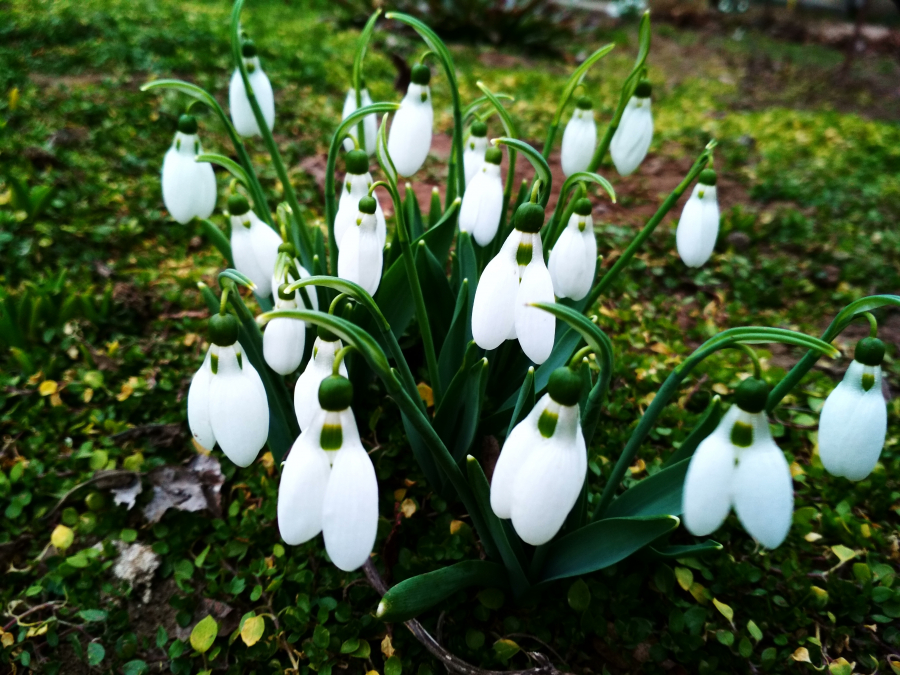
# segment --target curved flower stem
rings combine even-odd
[[[233,56],[246,90],[247,97],[263,139],[283,189],[284,195],[291,209],[295,226],[293,233],[294,244],[297,248],[304,266],[308,269],[313,269],[314,246],[308,229],[302,217],[299,203],[273,136],[266,122],[252,88],[241,51],[240,24],[240,16],[244,0],[235,0],[232,12],[231,35]]]
[[[865,312],[864,315],[868,321],[870,326],[869,338],[876,338],[877,336],[878,326],[877,321],[874,315],[870,312]]]
[[[354,345],[348,344],[339,349],[335,357],[333,364],[333,370],[332,375],[336,377],[339,373],[339,368],[344,359],[349,352],[356,349]]]
[[[589,345],[582,348],[575,353],[570,360],[568,365],[571,369],[575,367],[582,361],[580,360],[595,350]]]
[[[759,358],[754,349],[748,345],[744,344],[739,344],[734,346],[744,352],[750,359],[753,366],[754,376],[757,380],[762,378],[761,371],[761,366]]]
[[[712,140],[698,158],[682,182],[677,186],[626,249],[619,257],[610,269],[593,288],[585,299],[581,301],[581,307],[590,307],[612,283],[618,275],[629,263],[643,243],[653,232],[667,214],[675,205],[681,196],[707,165],[711,158],[716,142]]]
[[[639,448],[656,423],[658,417],[676,392],[678,387],[685,377],[701,362],[708,356],[721,349],[742,343],[775,342],[808,346],[821,352],[833,354],[836,350],[827,343],[805,335],[781,329],[758,327],[728,329],[709,339],[695,351],[669,375],[646,410],[615,465],[593,513],[592,520],[601,518],[615,496],[615,492],[629,467],[633,462]]]

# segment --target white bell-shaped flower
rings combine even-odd
[[[679,255],[685,264],[690,267],[701,267],[710,257],[715,247],[719,228],[719,210],[716,189],[716,173],[709,168],[701,173],[690,197],[685,205],[678,223],[676,233],[676,244]]]
[[[387,146],[388,152],[398,173],[405,177],[410,177],[420,169],[428,155],[432,143],[433,111],[429,85],[430,71],[424,64],[417,64],[412,68],[411,81],[407,93],[396,112],[390,129]]]
[[[488,245],[495,237],[500,224],[503,208],[503,197],[504,191],[500,173],[500,163],[503,155],[500,149],[492,147],[486,151],[481,167],[472,179],[462,199],[459,217],[460,231],[470,232],[478,245],[483,247]]]
[[[597,247],[591,214],[592,207],[589,199],[583,198],[576,202],[573,213],[551,252],[549,262],[549,269],[553,284],[554,291],[557,297],[579,300],[585,297],[592,287],[596,271],[597,257]]]
[[[645,81],[641,81],[638,85],[633,96],[626,105],[618,127],[615,132],[610,144],[610,153],[614,164],[620,175],[625,176],[629,175],[639,166],[646,156],[652,141],[653,133],[653,121],[651,109],[651,85]]]
[[[575,110],[564,131],[561,148],[561,165],[564,175],[569,176],[578,172],[583,172],[589,169],[597,141],[597,131],[593,113],[591,99],[584,97],[578,100]]]
[[[263,352],[266,363],[274,371],[282,375],[288,375],[294,372],[301,364],[305,347],[306,327],[305,322],[295,319],[281,317],[270,320],[266,325],[263,335]],[[275,302],[274,310],[287,310],[298,309],[293,293],[287,294],[282,291],[284,285],[276,291],[278,296]]]
[[[295,443],[287,460],[280,484],[277,511],[280,531],[287,544],[298,544],[307,541],[322,531],[327,553],[336,566],[345,571],[352,571],[362,566],[370,555],[375,542],[378,520],[378,485],[372,462],[362,445],[351,409],[352,387],[347,379],[332,375],[322,382],[318,394],[321,410]]]
[[[374,113],[363,117],[363,123],[365,139],[365,146],[364,151],[370,156],[375,154],[377,133],[377,118]],[[342,115],[342,121],[357,110],[356,99],[356,92],[352,87],[348,92],[344,103]],[[363,86],[360,92],[362,107],[367,107],[373,103],[368,90]],[[350,152],[356,147],[353,140],[346,138],[343,143],[345,151]],[[358,125],[354,124],[349,131],[349,135],[358,142]]]
[[[359,200],[369,195],[369,189],[373,183],[368,164],[368,156],[361,150],[352,150],[346,156],[347,173],[344,180],[334,224],[334,231],[335,241],[339,248],[343,237],[350,225],[357,225],[359,214]],[[376,204],[376,229],[380,243],[380,249],[384,248],[386,241],[386,222],[383,210],[379,201],[373,194]]]
[[[482,120],[477,120],[470,126],[470,133],[465,145],[463,152],[463,162],[466,184],[468,186],[472,179],[480,169],[482,165],[488,145],[487,136],[487,126]]]
[[[881,364],[884,353],[884,343],[876,338],[867,338],[857,343],[855,358],[847,370],[843,379],[827,398],[821,411],[818,434],[819,457],[829,473],[856,481],[866,478],[872,471],[877,463],[884,445],[887,431],[887,408],[882,389],[882,373]]]
[[[232,195],[227,202],[231,224],[231,243],[232,255],[236,269],[252,280],[257,287],[256,292],[262,296],[272,295],[272,279],[280,246],[282,242],[278,234],[251,211],[247,201],[242,195]]]
[[[376,217],[377,201],[372,197],[366,196],[359,200],[357,222],[349,226],[342,238],[338,258],[338,276],[349,281],[356,283],[374,297],[380,283],[383,266],[383,240],[379,237]]]
[[[318,335],[313,347],[312,357],[295,385],[294,396],[294,404],[295,412],[301,431],[307,430],[315,417],[322,409],[319,403],[318,392],[321,382],[332,373],[335,358],[343,343],[326,329],[318,328]],[[341,361],[339,373],[346,378],[347,372],[345,364]]]
[[[553,347],[555,331],[555,319],[553,315],[530,305],[534,303],[554,303],[553,283],[544,261],[539,230],[543,222],[543,208],[530,202],[521,205],[515,214],[515,226],[495,258],[486,266],[478,284],[473,304],[472,333],[476,344],[487,350],[495,349],[507,339],[517,339],[525,354],[536,364],[543,363],[549,356]]]
[[[211,164],[204,162],[196,162],[194,158],[202,152],[197,132],[198,128],[196,120],[192,115],[182,115],[178,122],[178,129],[172,145],[165,155],[162,170],[162,190],[164,202],[168,211],[177,222],[185,224],[195,217],[203,219],[209,218],[215,208],[217,197],[216,178]]]
[[[579,496],[587,473],[587,451],[581,426],[578,401],[581,388],[581,378],[571,368],[563,367],[554,371],[548,384],[548,393],[541,398],[527,417],[516,426],[505,441],[493,473],[491,488],[491,507],[499,518],[511,518],[514,529],[526,543],[537,546],[550,541],[560,529]]]
[[[242,54],[248,73],[249,84],[260,108],[267,127],[271,131],[274,125],[275,115],[274,93],[268,77],[261,67],[256,48],[252,41],[247,40],[242,44]],[[229,104],[232,122],[238,134],[245,137],[260,136],[261,132],[250,104],[244,82],[239,69],[236,68],[230,81],[229,94]]]
[[[211,317],[209,326],[212,345],[200,369],[192,380],[188,396],[188,419],[193,436],[200,445],[210,450],[216,442],[228,458],[238,466],[245,467],[252,463],[267,440],[269,421],[269,411],[266,393],[259,375],[243,354],[236,340],[238,332],[237,321],[232,315],[222,314]]]
[[[760,379],[747,378],[736,392],[736,404],[729,409],[713,432],[700,443],[690,461],[683,489],[683,511],[685,527],[693,534],[699,536],[710,534],[722,525],[732,506],[745,530],[766,547],[775,548],[783,542],[790,528],[793,512],[793,490],[791,473],[785,457],[772,438],[765,412],[765,404],[769,389]]]

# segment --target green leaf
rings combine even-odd
[[[407,182],[405,186],[405,193],[402,204],[404,211],[411,238],[416,239],[420,237],[424,234],[425,230],[421,209],[411,183]]]
[[[733,621],[734,614],[734,610],[730,606],[726,604],[721,602],[715,598],[713,598],[713,604],[716,608],[729,622]]]
[[[477,593],[477,598],[481,605],[490,610],[498,610],[503,606],[505,599],[505,595],[501,589],[492,587],[485,589]]]
[[[207,162],[221,166],[231,173],[241,184],[249,190],[251,189],[251,184],[245,170],[240,165],[230,158],[223,155],[212,153],[203,153],[195,157],[195,162]],[[269,205],[263,204],[254,204],[257,210],[267,209]]]
[[[592,65],[604,57],[614,49],[615,45],[611,43],[598,49],[580,64],[568,79],[561,94],[557,108],[552,121],[553,127],[557,127],[560,123],[565,108],[574,92],[583,81],[587,74],[587,72]]]
[[[441,262],[446,261],[457,230],[458,211],[462,200],[457,199],[452,202],[435,223],[420,237],[413,241],[414,246],[423,241],[436,259]]]
[[[677,516],[682,513],[683,486],[690,460],[687,458],[642,480],[616,498],[606,512],[606,517],[623,517],[668,515]]]
[[[90,623],[97,622],[101,622],[107,619],[108,614],[105,610],[93,609],[85,609],[78,612],[79,617]]]
[[[703,414],[681,446],[667,459],[663,466],[669,467],[685,459],[692,457],[698,446],[718,425],[723,413],[721,399],[718,395],[713,397]]]
[[[421,282],[423,294],[430,324],[435,337],[435,349],[440,350],[444,338],[449,331],[452,320],[455,299],[442,266],[423,242],[419,242],[414,248],[416,271]]]
[[[167,643],[169,638],[166,629],[161,625],[157,628],[156,639],[156,647],[163,649]]]
[[[547,161],[534,147],[523,141],[513,138],[503,137],[490,142],[495,145],[504,145],[522,152],[530,162],[534,168],[536,173],[536,178],[541,179],[541,190],[539,200],[540,205],[544,208],[546,208],[551,193],[552,185],[552,175]]]
[[[763,636],[762,632],[757,625],[753,620],[748,620],[747,627],[748,631],[751,635],[757,642],[762,640]]]
[[[149,672],[149,668],[146,662],[142,660],[132,660],[124,664],[122,671],[123,675],[144,675]]]
[[[511,434],[513,429],[534,407],[536,398],[534,383],[535,373],[533,366],[528,369],[519,394],[510,422],[507,432],[507,437]]]
[[[98,666],[104,659],[106,654],[104,646],[97,642],[90,642],[87,647],[87,658],[89,666]]]
[[[468,311],[468,280],[463,280],[458,293],[451,323],[439,354],[438,364],[442,382],[449,383],[459,369],[465,354],[467,344],[471,341],[471,320]],[[441,399],[442,406],[445,400]]]
[[[467,630],[465,639],[468,647],[473,650],[479,649],[484,645],[485,639],[484,632],[474,629]]]
[[[650,549],[659,556],[666,558],[680,558],[698,556],[723,550],[723,546],[717,542],[708,539],[707,541],[692,545],[679,545],[651,546]]]
[[[591,599],[591,593],[586,583],[581,579],[577,579],[569,588],[567,594],[567,600],[570,607],[577,612],[581,613],[588,609]]]
[[[190,635],[190,644],[196,651],[202,654],[209,650],[214,642],[218,632],[218,625],[212,616],[208,615],[195,625]]]
[[[229,279],[251,290],[255,291],[257,287],[251,279],[242,273],[235,269],[229,268],[219,273],[218,277],[219,285],[222,286],[222,280],[225,278]]]
[[[394,655],[389,658],[385,663],[384,670],[384,675],[401,675],[402,671],[402,662],[398,656]]]
[[[670,515],[642,518],[610,518],[594,522],[554,542],[543,569],[542,582],[586,574],[608,567],[622,560],[678,526],[679,519]]]
[[[370,644],[366,641],[361,641],[358,648],[351,655],[352,658],[367,659],[371,656],[371,648]]]
[[[409,620],[440,603],[458,591],[475,586],[487,587],[508,586],[507,576],[502,566],[492,562],[476,560],[462,562],[404,580],[390,589],[384,596],[377,608],[376,615],[385,622],[396,622]]]
[[[390,330],[391,326],[370,294],[356,283],[337,277],[321,275],[304,278],[291,284],[285,289],[290,294],[301,288],[309,286],[318,287],[325,287],[346,294],[364,306],[376,321],[379,330],[384,331]]]
[[[505,663],[521,650],[518,644],[512,640],[508,639],[499,639],[494,643],[493,648],[495,655],[501,662]]]
[[[201,219],[200,223],[203,233],[207,238],[225,259],[229,267],[234,267],[233,257],[229,241],[221,230],[217,226],[207,219]]]
[[[370,16],[365,25],[360,35],[357,50],[354,58],[352,74],[352,81],[354,89],[358,92],[362,89],[362,66],[370,39],[374,29],[376,21],[381,13],[381,9],[376,9]]]

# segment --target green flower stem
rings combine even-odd
[[[869,338],[876,338],[877,336],[878,326],[877,321],[874,315],[870,312],[865,312],[864,315],[868,321],[870,326]]]
[[[596,171],[599,167],[608,151],[613,137],[618,127],[624,108],[623,106],[621,110],[617,108],[613,118],[608,125],[600,142],[593,156],[589,166],[589,171]]]
[[[730,328],[709,339],[669,375],[646,410],[616,463],[593,513],[592,520],[600,520],[613,499],[616,491],[629,467],[632,463],[641,445],[656,423],[659,416],[676,392],[681,383],[693,369],[708,356],[721,349],[734,346],[740,343],[777,342],[807,346],[827,354],[833,354],[837,351],[827,343],[805,335],[782,329],[759,327]]]
[[[295,226],[293,233],[294,244],[297,248],[304,267],[308,270],[313,268],[314,247],[310,233],[302,217],[299,203],[273,136],[267,125],[252,88],[241,51],[240,26],[240,16],[244,0],[235,0],[231,20],[231,35],[233,56],[246,90],[247,98],[281,184],[286,199],[291,209]]]
[[[646,239],[650,236],[686,190],[706,166],[711,156],[712,150],[715,146],[715,141],[711,141],[692,167],[684,179],[666,199],[640,232],[619,257],[610,269],[590,292],[585,300],[581,301],[583,307],[591,307],[605,290],[609,287],[623,269],[628,266],[634,256]]]
[[[355,345],[349,344],[340,348],[335,356],[333,364],[333,370],[332,375],[336,376],[339,375],[339,371],[340,365],[349,352],[355,349]]]
[[[894,295],[877,295],[860,299],[848,305],[838,314],[823,334],[821,339],[825,342],[831,342],[847,327],[858,314],[865,313],[882,306],[900,306],[900,296]],[[772,411],[793,388],[804,377],[820,358],[820,354],[810,349],[776,386],[771,390],[766,407],[767,411]]]
[[[762,374],[760,360],[754,349],[748,345],[744,344],[739,344],[735,346],[745,353],[750,359],[753,365],[754,377],[757,379],[762,379]]]
[[[515,171],[517,159],[517,150],[513,147],[507,146],[508,165],[503,197],[503,203],[501,211],[501,218],[498,228],[499,237],[495,236],[496,246],[500,246],[508,235],[507,220],[508,208],[515,180]],[[475,84],[484,94],[483,100],[491,104],[500,119],[507,137],[518,138],[518,131],[515,123],[500,101],[504,94],[493,94],[480,80]],[[493,255],[497,249],[491,246],[490,250]],[[491,254],[489,259],[494,258]]]
[[[352,74],[352,83],[354,88],[356,100],[356,109],[362,108],[362,99],[361,95],[362,85],[362,65],[371,36],[376,22],[382,10],[378,8],[369,18],[360,36],[358,46],[354,60]],[[364,125],[364,120],[361,118],[357,128],[358,138],[358,142],[354,139],[357,149],[366,149],[366,141]]]

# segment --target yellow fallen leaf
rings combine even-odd
[[[55,394],[58,390],[58,385],[56,381],[50,380],[46,380],[41,383],[38,388],[40,395],[44,397],[49,396]]]
[[[48,623],[43,623],[36,626],[30,626],[26,634],[26,638],[30,638],[43,635],[47,633],[48,627]]]
[[[14,644],[15,639],[12,633],[6,632],[0,629],[0,645],[5,648],[9,647]]]
[[[421,398],[425,403],[427,407],[433,407],[434,403],[434,398],[432,388],[424,382],[417,383],[417,389]]]
[[[664,355],[670,355],[673,353],[670,347],[660,342],[658,342],[650,347],[651,351]]]
[[[860,527],[860,531],[861,535],[865,538],[871,538],[871,528],[867,523],[863,523]]]
[[[706,604],[709,599],[707,590],[703,585],[695,581],[688,590],[698,603]]]
[[[412,517],[415,513],[417,509],[416,503],[412,499],[406,498],[401,504],[401,511],[406,518]]]
[[[856,557],[857,553],[851,549],[842,545],[836,545],[831,547],[832,552],[838,557],[841,563],[844,563]]]
[[[713,603],[716,608],[730,623],[733,619],[734,612],[732,608],[728,605],[717,600],[718,599],[713,598]]]
[[[61,551],[64,551],[71,546],[74,540],[74,530],[64,525],[58,524],[51,534],[51,541],[52,545]]]
[[[404,479],[404,485],[408,488],[413,486],[416,485],[416,481],[415,481],[408,479]]]
[[[800,647],[794,651],[791,656],[792,659],[799,662],[804,662],[811,663],[808,650],[804,647]]]
[[[636,463],[628,468],[633,476],[642,473],[646,468],[646,462],[642,459],[638,459]]]
[[[199,339],[199,335],[195,333],[189,333],[185,335],[183,340],[183,344],[188,347],[192,346]]]
[[[121,402],[129,398],[134,391],[134,388],[128,383],[124,383],[121,388],[120,393],[116,397],[117,400]]]
[[[53,393],[50,397],[50,402],[52,407],[59,407],[64,406],[64,404],[59,394],[60,393]]]
[[[449,529],[452,536],[458,533],[464,524],[463,521],[457,520],[452,520]]]
[[[803,468],[800,464],[795,461],[791,463],[790,468],[791,476],[795,477],[806,474]]]
[[[253,646],[260,640],[264,633],[265,627],[265,621],[263,617],[259,616],[246,618],[240,633],[242,641],[249,647]]]
[[[725,385],[721,383],[715,383],[712,387],[713,391],[721,395],[727,395],[730,393],[730,389]]]
[[[88,388],[84,390],[82,398],[84,403],[88,403],[92,400],[94,392],[93,388]]]
[[[804,536],[804,538],[806,541],[811,543],[822,539],[822,534],[811,532]]]
[[[384,656],[389,659],[394,654],[394,650],[391,639],[390,635],[385,635],[385,636],[381,643],[381,650]]]
[[[261,463],[269,476],[273,475],[275,465],[274,458],[271,452],[265,452],[260,458]]]
[[[403,500],[406,496],[407,490],[403,488],[394,491],[394,500],[399,502]]]
[[[693,574],[691,570],[685,567],[676,567],[675,572],[676,580],[681,588],[686,591],[690,589],[693,583]]]

